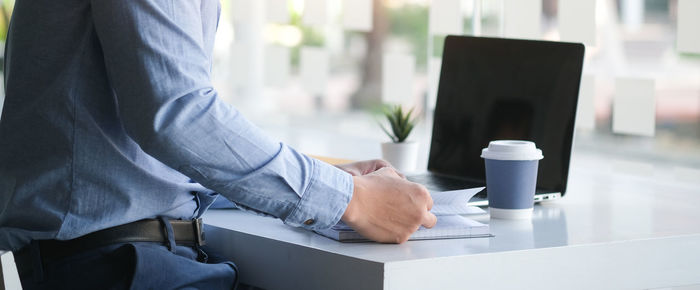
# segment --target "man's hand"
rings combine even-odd
[[[400,177],[394,169],[389,167],[384,167],[370,174],[353,177],[354,181],[354,191],[351,201],[342,217],[343,221],[365,237],[382,243],[403,243],[422,225],[428,228],[433,227],[437,221],[436,216],[429,212],[433,202],[428,191],[421,185],[410,182]]]
[[[382,168],[388,167],[392,168],[392,165],[388,162],[384,160],[378,159],[370,160],[363,161],[344,164],[336,165],[335,166],[349,173],[353,176],[359,176],[368,174],[376,171]],[[405,178],[402,174],[397,172],[400,177]]]

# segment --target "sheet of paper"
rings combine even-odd
[[[677,48],[679,52],[700,54],[700,32],[698,28],[700,28],[700,1],[696,0],[679,0],[677,8]]]
[[[289,48],[281,46],[271,45],[265,46],[265,85],[271,87],[280,87],[286,85],[290,74],[290,64],[291,60]]]
[[[483,187],[467,189],[438,192],[431,192],[431,196],[433,200],[433,205],[431,212],[436,215],[474,214],[481,214],[486,212],[479,207],[468,206],[468,201],[476,194],[484,189]]]
[[[411,105],[413,100],[413,82],[415,67],[415,56],[409,54],[393,53],[385,53],[383,57],[382,86],[382,99],[384,103],[403,105]]]
[[[613,101],[613,113],[612,118],[613,132],[618,133],[653,137],[655,133],[655,84],[653,79],[646,79],[619,78],[616,81],[616,89]]]
[[[540,25],[541,21],[542,0],[504,0],[503,27],[503,32],[505,37],[514,38],[537,39],[541,39],[541,29]]]
[[[468,206],[466,202],[462,204],[446,205],[434,205],[431,211],[434,215],[438,216],[461,215],[472,215],[485,214],[486,212],[485,210],[475,206]]]
[[[596,1],[588,0],[583,1],[579,0],[559,0],[558,5],[558,20],[560,39],[567,42],[582,42],[586,45],[595,45],[596,35]]]
[[[266,14],[266,18],[267,22],[277,23],[284,24],[289,23],[290,17],[288,2],[288,0],[266,0],[265,5]]]
[[[576,127],[582,129],[589,130],[593,130],[595,126],[594,96],[595,94],[595,77],[592,75],[583,75],[581,81],[578,102],[576,120]]]
[[[327,20],[327,15],[326,0],[304,0],[304,8],[302,16],[302,24],[310,26],[322,26],[326,24]]]
[[[449,215],[443,216],[438,217],[436,225],[430,229],[421,226],[418,230],[430,230],[453,229],[465,228],[478,227],[488,227],[487,225],[459,215]]]
[[[432,35],[463,34],[463,21],[461,0],[433,0],[430,6],[429,19],[429,34]]]
[[[373,26],[373,0],[342,0],[343,27],[348,30],[367,32],[372,30]]]
[[[329,70],[329,55],[326,49],[314,47],[304,47],[301,49],[300,60],[300,75],[303,86],[308,92],[316,96],[325,94]]]
[[[429,230],[434,230],[447,229],[477,227],[483,227],[487,225],[459,215],[447,215],[438,217],[436,225]],[[340,231],[354,231],[353,229],[342,221],[340,221],[332,227],[333,230]],[[427,230],[426,228],[421,226],[418,230]]]

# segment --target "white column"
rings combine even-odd
[[[474,0],[473,3],[472,25],[472,35],[476,36],[480,36],[481,34],[481,22],[482,0]]]
[[[621,3],[621,19],[625,26],[629,30],[636,30],[640,28],[643,23],[644,17],[644,0],[623,0]]]
[[[233,43],[232,52],[236,54],[231,58],[234,73],[233,77],[238,79],[233,80],[236,85],[237,98],[233,105],[239,104],[249,109],[257,111],[269,109],[273,106],[273,102],[263,94],[264,78],[264,41],[263,37],[265,21],[265,1],[249,0],[238,0],[233,2],[232,8],[234,17],[233,21],[235,32],[235,40]],[[239,12],[238,8],[244,10]]]

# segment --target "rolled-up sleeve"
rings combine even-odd
[[[203,17],[207,17],[204,4],[197,0],[178,1],[164,0],[94,0],[92,4],[94,26],[104,53],[105,63],[123,126],[128,134],[145,152],[203,185],[220,193],[238,204],[279,217],[287,224],[312,229],[327,228],[339,221],[354,191],[352,177],[339,169],[299,153],[292,148],[269,137],[243,117],[236,109],[220,100],[210,81],[210,58],[204,44]]]

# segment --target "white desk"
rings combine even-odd
[[[643,289],[700,284],[700,184],[691,181],[678,181],[672,171],[659,168],[648,170],[594,156],[579,156],[574,157],[568,193],[564,199],[536,206],[533,220],[526,222],[489,221],[488,216],[477,217],[480,221],[490,222],[493,238],[422,241],[412,241],[399,245],[367,243],[350,244],[337,242],[306,231],[285,226],[278,220],[231,210],[210,210],[205,216],[208,243],[238,264],[242,282],[267,289],[510,289],[525,288],[558,289]]]

